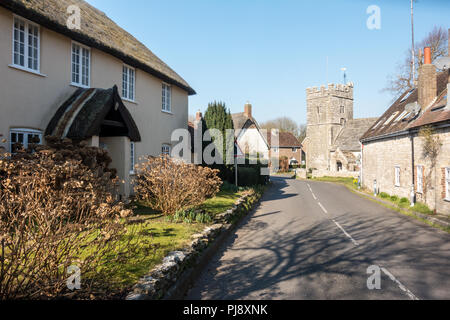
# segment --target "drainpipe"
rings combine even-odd
[[[411,150],[412,176],[411,192],[410,195],[411,207],[413,207],[414,206],[416,201],[415,188],[415,168],[414,149],[414,134],[412,131],[410,136],[411,144]]]
[[[360,188],[362,188],[363,184],[363,166],[364,162],[363,158],[364,158],[363,154],[364,150],[364,146],[362,142],[360,142],[361,149],[361,153],[360,170]]]

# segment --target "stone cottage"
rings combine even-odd
[[[436,68],[431,62],[431,49],[426,47],[424,63],[419,71],[418,87],[403,93],[394,103],[360,139],[363,145],[362,172],[362,183],[364,187],[410,199],[412,203],[419,201],[427,204],[431,209],[444,214],[450,214],[450,107],[448,96],[450,85],[450,76],[449,71],[437,72]],[[433,157],[425,151],[427,145],[435,145],[438,151],[437,155]],[[428,134],[424,134],[424,128],[429,128]]]

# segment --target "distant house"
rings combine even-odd
[[[273,155],[278,154],[279,157],[287,157],[290,165],[301,165],[305,158],[305,154],[302,145],[296,137],[292,133],[288,132],[279,132],[278,139],[278,143],[272,144],[272,136],[270,132],[267,134],[268,138],[268,142],[271,148],[271,160]]]
[[[172,146],[171,135],[174,129],[187,128],[189,95],[196,94],[189,84],[140,42],[112,21],[102,12],[82,0],[0,0],[0,94],[1,100],[0,135],[8,139],[7,143],[0,142],[0,147],[12,153],[19,143],[26,147],[31,139],[45,143],[45,136],[49,135],[81,141],[88,141],[90,145],[106,148],[113,159],[112,166],[116,168],[120,178],[126,182],[121,188],[121,193],[126,196],[131,192],[130,184],[136,162],[142,155],[157,155],[170,153]],[[81,13],[81,29],[69,29],[66,23],[69,16],[67,10],[70,5],[79,6]]]
[[[260,159],[264,159],[265,161],[269,161],[269,156],[270,150],[266,135],[252,114],[252,105],[248,102],[244,107],[244,112],[232,114],[232,116],[235,132],[235,136],[238,144],[243,153],[250,156],[251,158],[255,158],[259,156]]]
[[[426,203],[430,208],[442,213],[450,214],[450,104],[448,98],[450,86],[450,75],[448,71],[437,73],[435,66],[431,64],[431,52],[428,47],[425,51],[425,61],[419,72],[418,87],[403,93],[400,97],[375,123],[362,137],[363,149],[362,182],[365,187],[372,189],[376,187],[379,191]],[[434,132],[432,139],[438,138],[442,143],[434,167],[430,157],[426,157],[424,153],[424,146],[425,140],[420,134],[420,130],[427,126],[431,127]]]

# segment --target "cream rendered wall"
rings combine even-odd
[[[71,39],[40,26],[40,75],[35,74],[9,67],[12,62],[12,38],[13,14],[9,11],[0,7],[0,65],[0,134],[9,139],[9,128],[31,128],[43,131],[61,103],[71,95],[77,88],[70,85],[71,79]],[[180,128],[187,129],[188,117],[188,92],[172,85],[172,113],[162,112],[162,80],[155,77],[143,71],[136,69],[135,96],[136,103],[124,101],[139,129],[142,141],[136,144],[136,160],[145,155],[160,156],[162,144],[171,144],[171,135],[174,130]],[[120,94],[122,91],[122,72],[123,62],[116,58],[99,50],[91,48],[91,87],[102,88],[110,88],[117,84]],[[126,163],[121,167],[117,162],[118,170],[124,174],[122,178],[129,184],[130,178]],[[129,145],[126,151],[125,159],[130,159]],[[8,144],[2,144],[8,150]]]
[[[266,143],[261,135],[259,130],[254,128],[250,128],[241,131],[237,139],[239,146],[243,153],[249,153],[250,155],[260,153],[260,156],[267,160],[269,159],[269,150]]]

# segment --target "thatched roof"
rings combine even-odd
[[[261,129],[256,119],[251,116],[249,117],[245,112],[243,113],[239,113],[231,114],[236,138],[243,131],[249,129],[255,129],[259,131],[264,141],[268,148],[270,148],[267,139],[266,135],[262,134]]]
[[[88,89],[79,89],[68,99],[64,101],[51,120],[46,130],[45,135],[61,138],[69,138],[75,140],[84,140],[94,136],[128,136],[131,141],[141,141],[141,137],[138,129],[131,115],[124,105],[118,93],[116,85],[112,88],[107,90],[94,88]]]
[[[35,22],[47,28],[67,36],[74,40],[84,44],[98,49],[108,53],[120,59],[125,63],[149,73],[169,83],[179,87],[185,90],[191,95],[196,93],[187,82],[154,54],[149,49],[130,34],[120,27],[104,14],[104,13],[82,0],[1,0],[0,5],[23,17]],[[81,11],[81,30],[71,30],[65,25],[69,16],[67,9],[70,5],[77,5]]]

